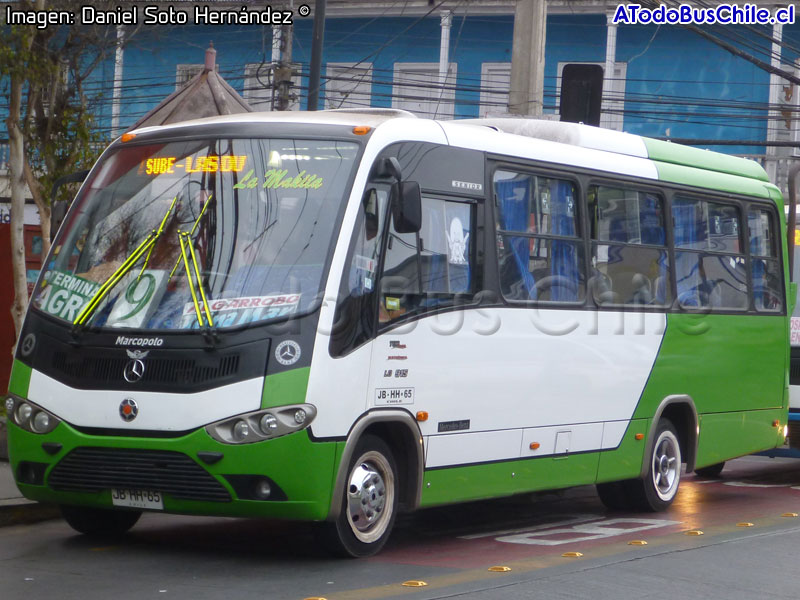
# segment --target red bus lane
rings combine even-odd
[[[800,460],[754,456],[731,461],[716,480],[685,474],[676,502],[664,513],[641,513],[610,511],[603,506],[590,486],[553,493],[425,510],[399,523],[397,539],[378,556],[370,560],[402,564],[461,569],[474,569],[515,563],[522,568],[539,568],[572,558],[605,556],[627,552],[636,552],[638,548],[669,545],[692,547],[710,544],[717,535],[748,535],[765,528],[797,527],[800,523],[795,513],[800,513]]]

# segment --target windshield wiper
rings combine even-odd
[[[199,326],[204,328],[203,312],[205,313],[209,327],[213,327],[213,321],[203,286],[198,263],[194,250],[190,231],[186,232],[178,231],[181,250],[181,254],[184,264],[191,294]],[[196,284],[204,310],[201,311],[198,299],[198,294],[195,290],[195,283],[192,276],[194,274],[196,278]],[[191,258],[191,266],[189,261]]]
[[[134,251],[114,272],[101,286],[90,300],[84,307],[73,322],[74,330],[86,323],[109,292],[132,268],[144,254],[148,251],[148,260],[153,247],[163,232],[164,225],[177,200],[177,195],[162,219],[159,229],[153,230],[148,235]]]
[[[191,229],[188,235],[193,236],[199,223],[203,216],[209,203],[213,196],[213,194],[210,194],[205,203],[201,211]],[[175,272],[179,266],[181,261],[181,257],[178,258],[173,268],[170,273],[169,279],[171,279]],[[179,239],[181,235],[179,231]]]
[[[161,222],[158,230],[156,234],[156,241],[160,237],[162,233],[167,220],[175,205],[177,201],[177,194],[173,200],[167,212]],[[137,281],[140,279],[146,268],[153,250],[155,244],[151,245],[146,258],[138,276]]]

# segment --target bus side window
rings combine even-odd
[[[673,200],[672,208],[674,228],[675,258],[677,297],[682,308],[705,308],[727,310],[746,310],[748,306],[748,294],[746,262],[742,246],[739,210],[737,206],[677,196]]]
[[[663,198],[657,194],[629,189],[603,186],[590,186],[588,194],[588,200],[592,245],[592,268],[591,291],[597,305],[635,305],[668,306],[672,300],[669,272],[669,260],[666,245],[666,234]]]
[[[585,295],[584,250],[577,221],[577,188],[571,181],[517,172],[499,170],[494,173],[495,210],[497,221],[497,242],[501,291],[506,300],[574,303],[583,302]]]
[[[748,223],[750,243],[754,304],[757,311],[772,312],[781,310],[783,306],[782,295],[781,269],[778,257],[776,228],[773,215],[766,210],[751,207],[748,212]]]
[[[420,312],[454,304],[457,298],[470,298],[473,291],[472,249],[475,214],[475,206],[470,203],[422,197],[422,225],[419,233],[397,233],[394,223],[390,223],[384,269],[381,279],[379,318],[381,322],[389,322],[406,314]]]

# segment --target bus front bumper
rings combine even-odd
[[[335,442],[312,442],[307,429],[271,440],[247,444],[224,444],[212,439],[202,428],[177,438],[121,437],[85,434],[62,422],[52,432],[43,435],[28,432],[9,422],[8,429],[11,468],[20,491],[27,498],[40,502],[113,509],[112,493],[156,493],[162,504],[157,510],[180,514],[255,517],[306,520],[324,520],[329,512],[335,461],[339,451]]]

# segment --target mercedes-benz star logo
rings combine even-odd
[[[287,366],[295,363],[299,360],[301,353],[301,349],[298,343],[292,340],[285,340],[276,347],[275,354],[276,360],[281,364]]]
[[[138,414],[138,408],[137,404],[133,398],[125,398],[121,403],[119,409],[119,413],[122,420],[126,422],[130,422],[134,420]]]
[[[145,370],[144,362],[140,359],[133,359],[128,362],[125,367],[123,373],[124,378],[127,382],[132,383],[138,382],[143,377]]]
[[[20,349],[21,354],[26,357],[30,355],[35,347],[36,339],[34,333],[29,333],[31,334],[26,335],[21,344]]]

